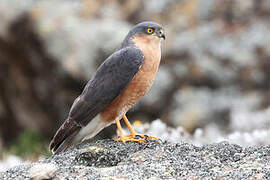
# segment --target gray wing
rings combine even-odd
[[[69,116],[63,125],[59,129],[50,144],[50,150],[55,149],[70,135],[77,131],[82,127],[87,125],[94,117],[106,107],[122,92],[138,71],[143,62],[144,58],[142,51],[136,48],[132,47],[128,47],[115,52],[106,59],[104,63],[100,66],[95,75],[87,84],[84,89],[82,93],[74,102],[72,106],[70,111]]]
[[[136,48],[130,47],[116,52],[109,57],[100,67],[97,71],[96,75],[88,83],[79,97],[74,103],[68,116],[82,126],[86,126],[92,118],[93,118],[107,106],[122,92],[138,71],[143,61],[143,56],[142,51]]]

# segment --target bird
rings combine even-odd
[[[163,40],[165,40],[165,32],[163,26],[157,23],[149,21],[145,21],[137,24],[130,30],[117,50],[113,53],[100,65],[95,74],[85,86],[82,92],[74,101],[72,105],[67,118],[57,131],[51,141],[49,147],[50,150],[53,154],[61,152],[97,135],[103,129],[113,123],[116,123],[120,136],[116,141],[123,142],[129,141],[140,142],[145,142],[145,138],[159,139],[151,136],[140,135],[135,132],[125,114],[148,92],[152,85],[159,67],[161,56],[161,45]],[[122,118],[130,131],[130,135],[124,135],[120,122]]]

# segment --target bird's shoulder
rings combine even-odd
[[[110,65],[116,64],[116,63],[121,66],[121,65],[125,66],[126,65],[131,66],[135,66],[139,65],[143,62],[144,58],[144,55],[142,51],[138,48],[131,46],[127,47],[125,47],[120,49],[116,51],[110,56],[105,60],[103,65],[107,66]],[[102,65],[101,66],[102,68]]]
[[[96,74],[92,78],[87,84],[82,94],[85,94],[85,91],[96,89],[94,88],[98,86],[101,87],[101,82],[103,82],[109,84],[113,84],[117,86],[118,84],[122,84],[123,85],[129,82],[138,71],[141,66],[144,59],[144,57],[143,53],[140,49],[130,46],[132,47],[127,47],[120,49],[116,51],[111,55],[101,64],[97,70]]]

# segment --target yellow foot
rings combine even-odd
[[[119,138],[116,139],[116,141],[121,142],[129,142],[127,141],[136,142],[140,142],[138,143],[144,142],[155,141],[159,141],[160,139],[156,137],[144,135],[137,134],[135,135],[130,135],[132,134],[124,136],[123,136]]]
[[[140,142],[146,142],[146,140],[142,138],[135,136],[129,135],[125,135],[127,136],[122,136],[116,139],[116,141],[121,142],[129,142],[127,141],[136,142],[142,143]]]
[[[160,139],[156,137],[152,136],[144,135],[137,134],[136,136],[140,137],[144,139],[149,140],[159,141]]]

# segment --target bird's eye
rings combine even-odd
[[[154,31],[154,29],[152,28],[147,28],[147,32],[148,34],[152,34]]]

